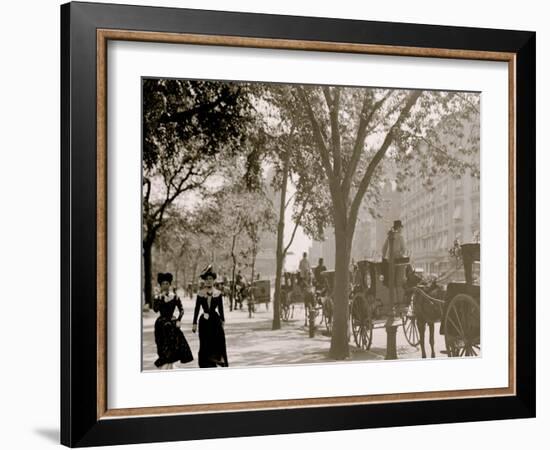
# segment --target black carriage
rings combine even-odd
[[[280,312],[282,320],[287,321],[294,316],[295,304],[304,302],[304,289],[303,284],[301,281],[299,273],[293,272],[284,272],[281,288],[281,295]]]
[[[252,299],[255,304],[265,303],[267,309],[271,298],[271,291],[270,280],[255,280],[252,285],[251,290]]]
[[[310,320],[310,336],[314,333],[314,329],[316,325],[316,320],[319,315],[317,309],[316,295],[314,294],[312,286],[302,279],[299,272],[285,272],[281,290],[281,302],[280,313],[283,321],[287,321],[294,317],[295,307],[296,304],[303,304],[305,326]]]
[[[288,321],[291,315],[291,308],[290,293],[292,290],[294,283],[294,278],[290,272],[284,272],[282,281],[281,285],[280,304],[280,316],[283,321]]]
[[[367,350],[371,347],[373,330],[377,328],[385,328],[388,319],[392,319],[397,314],[401,319],[402,328],[405,336],[410,345],[414,346],[418,345],[419,336],[413,311],[411,307],[408,292],[410,288],[409,280],[417,280],[413,277],[406,278],[407,271],[411,271],[408,258],[398,258],[395,263],[394,274],[395,286],[401,289],[396,289],[392,305],[390,294],[389,281],[389,266],[387,261],[376,261],[364,260],[358,261],[354,280],[355,284],[352,291],[350,310],[350,325],[355,343],[359,348]]]
[[[440,331],[445,337],[446,352],[449,357],[470,356],[478,356],[481,348],[480,337],[480,288],[478,275],[474,271],[474,264],[480,261],[480,243],[469,243],[460,245],[464,269],[465,283],[448,283],[445,300],[442,312]]]
[[[446,354],[450,357],[477,356],[480,352],[480,290],[478,274],[474,269],[475,263],[480,261],[480,243],[467,243],[460,246],[460,250],[464,271],[464,281],[448,283],[446,289],[441,291],[441,295],[433,294],[427,290],[427,286],[418,286],[415,290],[412,303],[419,321],[423,315],[432,316],[423,320],[432,322],[440,320],[440,334],[445,336]]]
[[[386,262],[358,261],[350,313],[351,327],[356,345],[364,350],[371,347],[373,329],[385,327],[387,318],[397,315],[401,317],[402,329],[409,344],[416,347],[421,342],[417,322],[434,322],[440,320],[440,334],[445,336],[446,353],[449,357],[466,356],[477,356],[480,351],[480,289],[478,275],[474,269],[475,263],[480,261],[480,243],[469,243],[460,245],[464,271],[465,282],[450,282],[444,290],[433,284],[423,284],[421,278],[416,276],[406,260],[398,260],[396,278],[401,285],[392,305],[390,301],[388,283],[388,267]]]
[[[250,319],[253,313],[257,312],[256,305],[264,303],[266,307],[266,310],[269,309],[269,305],[271,294],[270,280],[256,280],[251,284],[245,283],[241,289],[237,291],[239,295],[237,295],[236,299],[242,310],[242,303],[246,302],[247,307],[249,314]]]

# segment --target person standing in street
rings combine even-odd
[[[155,342],[157,346],[157,351],[158,357],[154,364],[161,369],[173,369],[173,363],[179,360],[182,363],[187,363],[193,360],[193,356],[190,348],[180,328],[180,322],[184,312],[181,300],[177,295],[175,291],[170,292],[170,288],[173,278],[172,273],[158,273],[157,280],[160,286],[160,293],[153,299],[153,311],[161,313],[155,322],[154,329]],[[175,320],[173,317],[175,309],[178,309],[179,314]]]
[[[325,265],[324,264],[324,259],[319,257],[318,264],[313,270],[315,288],[320,291],[324,290],[324,286],[325,284],[323,278],[322,273],[327,270]]]
[[[388,234],[384,243],[382,251],[383,257],[389,259],[389,233],[393,232],[394,239],[393,244],[393,251],[395,259],[405,257],[406,250],[405,246],[405,242],[402,234],[401,233],[403,226],[401,220],[394,220],[393,226]]]
[[[223,305],[223,294],[218,290],[214,288],[214,281],[216,278],[216,274],[213,270],[211,264],[204,269],[200,276],[204,283],[204,288],[199,291],[196,298],[196,302],[193,319],[193,325],[192,330],[195,334],[198,324],[199,340],[200,344],[198,356],[199,367],[203,368],[214,367],[228,367],[228,362],[224,329],[225,319]],[[199,313],[201,309],[203,311],[199,319]]]
[[[307,285],[311,284],[310,283],[310,279],[311,267],[309,262],[307,258],[307,254],[305,251],[303,254],[303,258],[300,260],[299,265],[299,269],[301,280]]]
[[[401,232],[403,228],[401,220],[396,220],[393,222],[393,226],[389,231],[383,246],[382,253],[382,257],[389,262],[390,258],[390,248],[389,244],[390,238],[393,238],[393,250],[394,272],[394,283],[396,290],[396,301],[398,302],[403,299],[403,293],[401,292],[405,277],[405,270],[406,264],[403,264],[403,260],[406,256],[406,250],[404,238]],[[388,267],[388,274],[389,272],[389,265]],[[386,285],[388,284],[386,280]]]
[[[247,281],[245,276],[241,272],[239,269],[235,279],[235,298],[233,307],[236,311],[237,307],[242,310],[243,303]]]

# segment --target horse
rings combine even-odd
[[[431,349],[431,358],[435,358],[434,339],[434,327],[435,322],[440,321],[442,317],[442,307],[443,301],[439,299],[444,299],[445,291],[433,281],[428,285],[420,285],[413,291],[412,299],[417,326],[419,333],[419,340],[422,354],[422,358],[426,358],[425,339],[426,324],[429,328],[429,341]]]
[[[308,317],[310,308],[315,307],[315,303],[316,301],[314,293],[312,291],[312,287],[306,279],[302,278],[300,272],[295,272],[290,274],[290,287],[287,298],[292,306],[292,315],[293,313],[293,304],[303,302],[304,320],[304,326],[308,326]]]
[[[292,275],[290,272],[286,272],[283,274],[283,278],[281,286],[281,294],[280,303],[281,313],[285,320],[292,319],[294,316],[294,305],[292,302],[291,295],[293,288],[293,282]],[[288,315],[283,314],[285,310]]]

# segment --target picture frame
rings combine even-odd
[[[535,163],[535,32],[258,14],[73,2],[61,6],[61,444],[73,447],[292,433],[535,417]],[[107,404],[107,203],[107,145],[108,123],[106,114],[107,76],[107,43],[112,40],[274,49],[431,58],[500,61],[507,62],[509,78],[508,189],[509,212],[508,235],[509,275],[509,385],[505,388],[464,391],[336,397],[309,398],[198,405],[151,406],[147,408],[110,409]],[[215,430],[208,425],[216,422]]]

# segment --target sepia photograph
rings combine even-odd
[[[490,15],[454,25],[438,14],[424,22],[366,11],[325,13],[303,10],[231,10],[71,2],[61,6],[60,129],[61,156],[60,311],[60,441],[69,447],[240,438],[270,441],[339,431],[378,435],[369,429],[390,428],[414,433],[419,425],[466,427],[482,422],[536,417],[536,320],[536,132],[536,33],[523,24],[492,23]],[[482,427],[489,443],[499,434]]]
[[[142,77],[142,267],[141,330],[143,371],[411,360],[481,357],[480,300],[480,92],[409,89],[405,87],[352,86]]]

